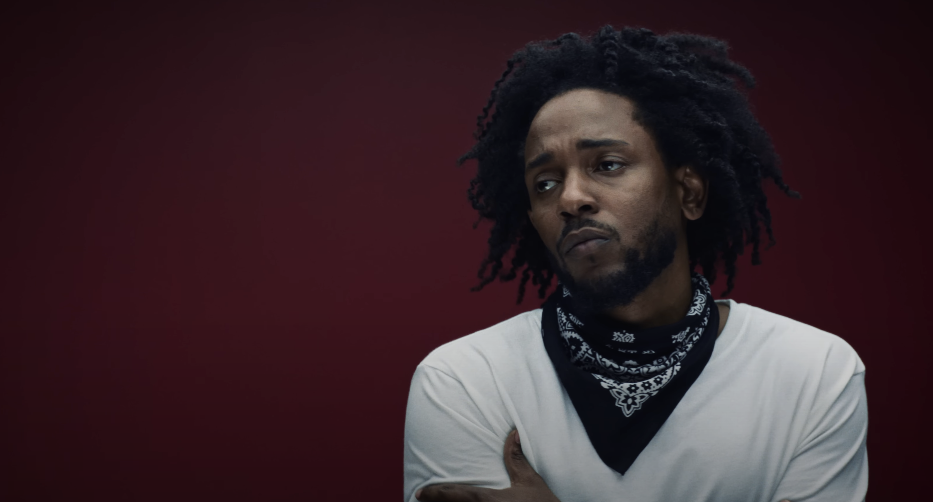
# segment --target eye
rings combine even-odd
[[[597,169],[598,171],[602,171],[607,172],[616,171],[626,166],[623,163],[618,161],[607,160],[599,163]]]
[[[556,186],[557,181],[551,180],[544,180],[536,183],[535,186],[537,192],[542,193]]]

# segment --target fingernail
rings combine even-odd
[[[419,488],[415,493],[415,498],[420,500],[421,492],[422,494],[422,489]]]
[[[515,436],[515,440],[516,444],[520,445],[520,440],[519,433],[516,429]]]

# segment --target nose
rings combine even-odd
[[[565,219],[573,219],[598,212],[598,207],[597,202],[591,192],[587,177],[576,170],[571,170],[563,182],[562,190],[560,194],[559,207],[560,215]]]

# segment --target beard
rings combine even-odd
[[[640,294],[673,262],[677,246],[677,237],[674,229],[662,227],[659,217],[639,236],[637,246],[625,249],[618,260],[624,264],[623,269],[588,280],[576,281],[561,263],[549,251],[548,255],[560,283],[570,292],[575,307],[583,314],[594,315],[614,308],[628,305]],[[619,239],[618,233],[613,229],[592,220],[585,220],[565,229],[565,234],[572,230],[589,226],[611,231],[614,238]]]

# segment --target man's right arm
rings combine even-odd
[[[438,483],[457,483],[500,489],[510,487],[510,480],[502,459],[503,442],[514,426],[503,414],[501,406],[489,406],[499,398],[493,394],[495,389],[473,388],[445,372],[433,367],[422,364],[416,370],[412,380],[406,413],[404,463],[404,493],[406,502],[416,502],[414,495],[419,488]]]
[[[789,465],[775,495],[803,502],[831,501],[836,502],[865,500],[868,480],[867,440],[868,415],[863,371],[852,376],[846,383],[844,378],[832,378],[825,375],[820,381],[824,396],[821,405],[814,408],[811,428]]]

